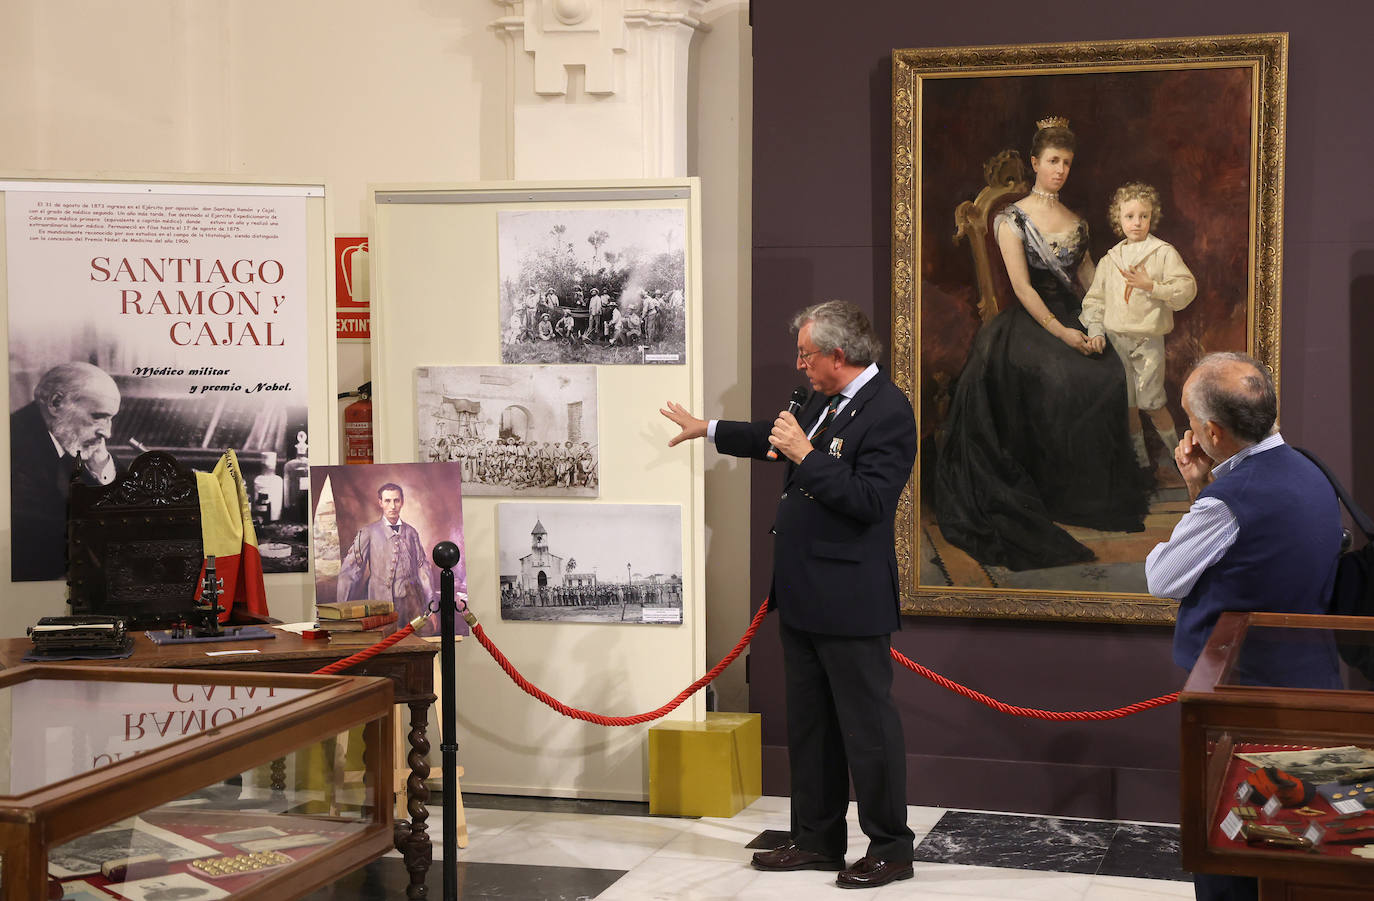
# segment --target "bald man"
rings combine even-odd
[[[66,518],[70,480],[75,474],[83,483],[95,486],[112,483],[118,471],[107,446],[113,419],[120,409],[121,396],[115,381],[101,369],[84,361],[59,364],[43,374],[34,390],[34,400],[11,415],[11,471],[12,581],[33,581],[63,578],[66,572]]]
[[[1166,540],[1149,553],[1145,569],[1151,594],[1180,601],[1173,648],[1175,662],[1191,671],[1222,611],[1250,611],[1313,614],[1328,613],[1341,541],[1340,513],[1335,493],[1321,471],[1301,454],[1287,445],[1275,427],[1277,403],[1273,382],[1263,366],[1247,355],[1229,353],[1204,356],[1186,380],[1181,397],[1190,427],[1176,448],[1175,460],[1187,484],[1192,505]],[[1321,688],[1343,688],[1335,647],[1325,634],[1308,641],[1247,638],[1231,680],[1242,684]],[[1196,898],[1211,901],[1243,901],[1257,898],[1257,881],[1247,877],[1198,873],[1194,880]]]

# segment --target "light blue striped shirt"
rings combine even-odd
[[[1148,589],[1151,595],[1164,598],[1181,599],[1189,593],[1205,570],[1215,564],[1234,545],[1239,533],[1239,523],[1225,503],[1213,496],[1196,499],[1175,527],[1168,541],[1159,543],[1149,554],[1145,564]],[[1243,449],[1213,468],[1214,480],[1223,477],[1246,458],[1284,444],[1283,436],[1276,431],[1262,441]]]

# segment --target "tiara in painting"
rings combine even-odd
[[[1068,118],[1060,116],[1052,116],[1037,121],[1036,124],[1037,131],[1049,128],[1066,128],[1070,125]]]

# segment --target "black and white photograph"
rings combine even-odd
[[[1300,750],[1236,753],[1237,757],[1257,767],[1275,767],[1297,778],[1314,783],[1324,783],[1344,780],[1367,779],[1374,770],[1374,750],[1351,746],[1341,746]]]
[[[185,873],[177,873],[110,885],[110,889],[130,901],[209,901],[229,897],[229,891]]]
[[[120,858],[154,854],[174,863],[218,855],[219,851],[171,831],[157,827],[141,819],[133,818],[76,838],[48,851],[49,874],[61,878],[99,874],[102,864]]]
[[[63,892],[61,901],[109,901],[110,896],[87,881],[70,881],[62,883]]]
[[[118,194],[119,184],[77,191],[8,192],[5,207],[11,463],[11,579],[15,582],[57,580],[66,576],[66,503],[71,476],[90,486],[109,485],[126,472],[133,459],[149,449],[171,453],[187,469],[211,472],[226,449],[235,449],[243,473],[264,572],[305,572],[308,565],[308,352],[306,215],[304,197]]]
[[[505,211],[498,213],[501,359],[507,363],[682,364],[686,362],[686,215],[682,209],[635,208],[522,211]]]
[[[417,460],[454,463],[461,467],[463,492],[467,496],[598,497],[599,453],[596,369],[591,366],[452,366],[416,368],[417,430]]]
[[[683,573],[681,535],[681,507],[674,505],[600,505],[504,503],[498,505],[498,543],[501,611],[503,620],[656,624],[681,624],[683,620]]]

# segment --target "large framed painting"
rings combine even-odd
[[[1162,624],[1174,621],[1176,603],[1148,595],[1144,565],[1148,552],[1169,534],[1190,503],[1171,452],[1188,424],[1179,396],[1190,367],[1207,352],[1249,352],[1279,377],[1279,324],[1287,40],[1283,33],[1165,40],[896,50],[893,62],[893,375],[915,406],[921,437],[920,462],[898,510],[896,539],[906,613]]]

